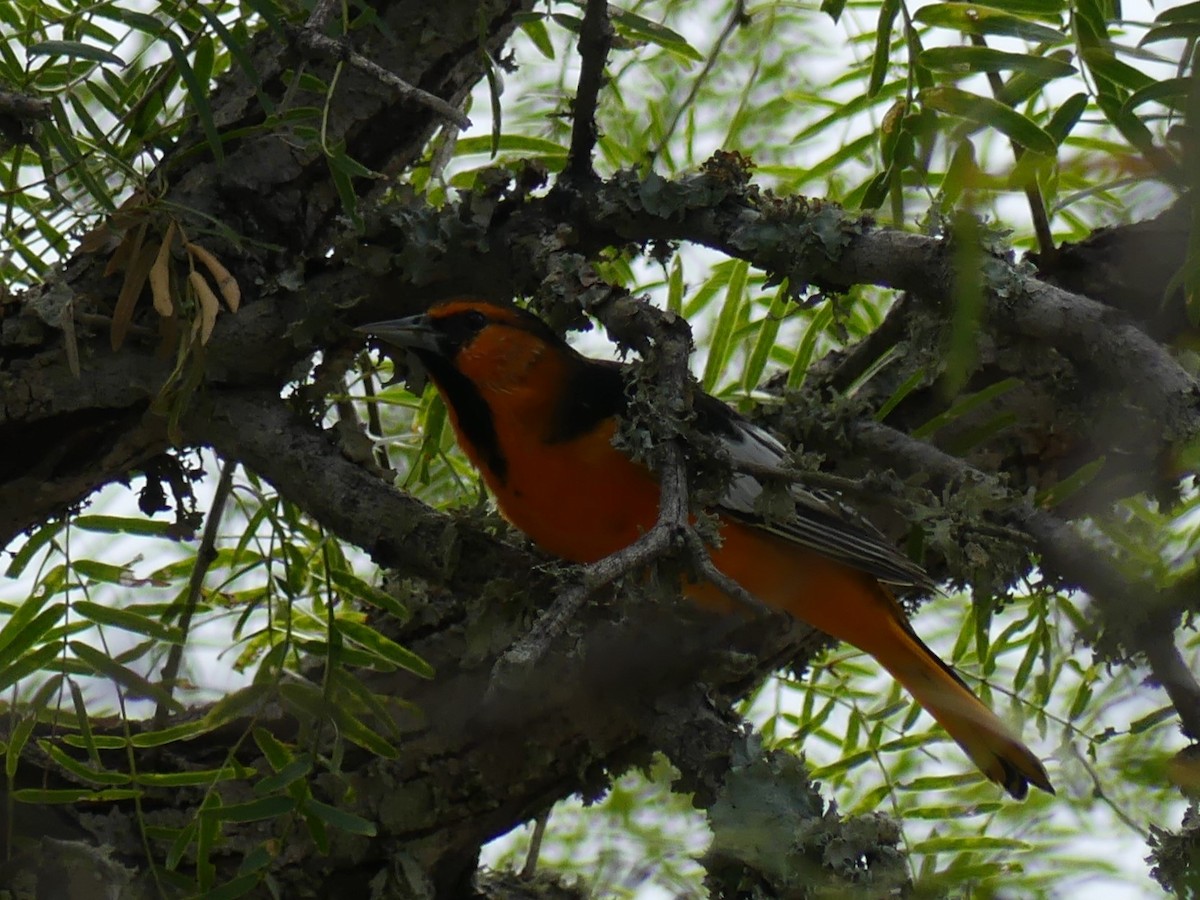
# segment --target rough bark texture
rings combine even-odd
[[[1088,589],[1114,610],[1137,589],[1098,562],[1059,516],[1030,505],[1026,489],[1047,487],[1102,453],[1120,461],[1080,509],[1167,481],[1158,464],[1200,430],[1196,382],[1150,336],[1059,272],[1057,289],[998,256],[988,256],[977,354],[965,368],[968,389],[981,390],[1019,373],[1025,382],[922,444],[906,434],[946,408],[936,384],[924,384],[879,425],[871,413],[923,360],[919,352],[851,406],[830,405],[828,388],[849,383],[889,347],[936,346],[945,333],[956,279],[954,242],[879,230],[834,208],[762,196],[728,158],[679,183],[623,174],[605,183],[584,178],[531,200],[538,172],[499,177],[442,212],[400,199],[370,211],[361,238],[338,242],[340,204],[324,155],[269,129],[227,144],[219,162],[193,136],[160,166],[166,197],[252,294],[240,313],[223,316],[195,372],[202,389],[161,393],[171,369],[138,332],[116,353],[95,317],[111,314],[121,281],[103,272],[119,236],[99,237],[0,325],[0,543],[82,501],[98,486],[162,464],[171,436],[189,446],[208,445],[263,477],[332,532],[402,573],[415,618],[388,633],[435,665],[435,680],[358,672],[364,683],[410,702],[388,711],[395,759],[348,750],[310,786],[315,798],[374,823],[375,837],[332,831],[326,848],[292,827],[269,865],[284,897],[524,895],[535,888],[496,877],[474,882],[479,845],[574,793],[599,793],[611,775],[665,751],[719,832],[708,866],[715,892],[789,892],[821,883],[883,893],[905,882],[893,832],[874,819],[842,824],[785,759],[762,756],[729,707],[774,668],[800,662],[822,642],[811,630],[770,621],[704,620],[625,587],[611,605],[596,604],[522,683],[488,695],[492,666],[561,586],[548,560],[471,518],[436,513],[395,489],[352,448],[301,414],[360,343],[349,324],[418,310],[429,298],[463,290],[488,296],[531,295],[560,326],[577,319],[580,306],[599,315],[617,338],[644,350],[633,300],[598,283],[586,261],[605,247],[685,240],[719,248],[799,285],[879,284],[910,292],[872,341],[815,372],[806,391],[764,418],[842,473],[894,469],[902,479],[924,478],[935,494],[965,496],[973,517],[933,562],[951,577],[1005,582],[1031,566],[1027,545],[987,537],[983,519],[1017,530],[1039,550],[1048,575]],[[163,860],[171,847],[162,830],[218,821],[208,883],[224,884],[287,816],[247,822],[212,812],[195,818],[206,789],[150,787],[143,798],[68,804],[9,802],[1,882],[16,896],[140,897],[189,888],[176,871],[149,871],[145,852]],[[498,58],[526,0],[376,3],[383,24],[357,49],[406,80],[456,105],[483,75],[484,53]],[[428,109],[398,100],[385,86],[349,68],[338,83],[328,141],[371,169],[395,173],[413,166],[439,123]],[[273,769],[246,734],[250,725],[330,754],[333,710],[306,708],[273,691],[201,738],[155,750],[153,770],[185,772],[238,763],[266,775]],[[798,824],[780,859],[764,859],[738,843],[737,798],[761,796],[770,784],[771,815]],[[1155,644],[1189,602],[1181,593],[1113,640],[1133,652],[1159,655],[1167,684],[1173,648]],[[282,72],[300,63],[285,34],[267,31],[251,50],[262,91],[279,103],[287,91]],[[17,789],[96,788],[29,741],[12,785]],[[264,120],[253,86],[236,70],[212,97],[221,129],[248,128]],[[1200,733],[1195,685],[1177,671],[1172,696],[1192,733]],[[322,351],[326,371],[291,403],[279,391]],[[254,801],[249,779],[223,780],[215,790],[223,808]],[[968,549],[975,539],[992,551],[988,572],[973,570]],[[89,765],[127,772],[126,751],[106,751]],[[76,320],[77,373],[61,327],[64,315]],[[1130,411],[1116,431],[1096,411]],[[313,58],[304,64],[328,82],[332,64]],[[238,242],[210,233],[207,221],[221,222]],[[540,896],[576,896],[553,883]],[[212,710],[193,710],[175,721],[194,721]],[[195,864],[189,847],[177,871]]]

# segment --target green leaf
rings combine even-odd
[[[244,780],[254,776],[257,772],[252,768],[236,765],[215,769],[194,770],[181,772],[155,773],[142,772],[135,775],[134,782],[141,785],[158,787],[209,786],[223,781]]]
[[[67,608],[66,604],[58,603],[47,608],[27,622],[20,615],[23,609],[10,618],[9,622],[0,633],[0,682],[6,686],[18,680],[8,671],[22,655],[40,641],[58,622],[65,615]],[[56,653],[49,658],[61,651],[61,646],[55,643],[47,646]],[[18,628],[10,633],[10,627],[18,623]],[[47,647],[41,647],[40,651],[45,651]]]
[[[882,0],[876,28],[876,43],[872,59],[872,64],[867,89],[867,96],[875,96],[884,84],[891,59],[891,42],[895,19],[899,11],[899,0]]]
[[[1047,133],[1060,145],[1064,142],[1086,109],[1088,101],[1087,95],[1083,93],[1076,93],[1063,102],[1053,115],[1050,121],[1046,126]]]
[[[895,167],[889,166],[886,170],[878,173],[868,180],[857,207],[864,210],[871,210],[878,209],[887,198],[894,179],[898,173]],[[850,202],[849,196],[846,202]]]
[[[132,572],[128,566],[117,565],[89,559],[80,559],[73,562],[72,567],[77,574],[95,582],[122,585],[128,585],[132,577]]]
[[[846,0],[822,0],[820,7],[820,11],[829,15],[832,20],[835,24],[838,22],[846,4]]]
[[[217,807],[201,811],[201,817],[232,822],[251,822],[277,818],[293,811],[296,807],[296,801],[289,796],[276,795],[257,799],[243,803]]]
[[[185,86],[188,97],[205,134],[207,143],[217,163],[224,162],[224,152],[222,142],[213,117],[209,101],[209,85],[200,81],[189,62],[184,48],[170,31],[165,31],[166,41],[177,70]]]
[[[291,750],[266,729],[257,726],[253,732],[254,740],[268,762],[276,772],[282,771],[294,757]]]
[[[63,529],[64,525],[63,521],[51,521],[36,530],[15,554],[6,571],[7,577],[16,578],[20,576],[36,553],[43,548]]]
[[[895,390],[892,394],[879,408],[874,416],[875,420],[881,422],[916,388],[924,382],[927,374],[924,367],[920,367],[910,374]]]
[[[381,634],[369,626],[348,620],[338,620],[337,627],[344,635],[393,665],[427,679],[431,679],[435,676],[434,668],[414,653]]]
[[[86,707],[81,689],[74,679],[68,679],[68,686],[71,693],[76,719],[76,724],[79,729],[79,740],[87,751],[92,764],[98,767],[100,763],[98,748],[91,729],[90,717]],[[63,741],[67,743],[75,744],[67,739]]]
[[[386,759],[394,759],[398,757],[399,753],[395,746],[342,707],[335,707],[333,718],[341,733],[346,739],[362,747],[372,753]]]
[[[401,602],[387,592],[372,585],[347,570],[333,570],[328,573],[329,580],[342,591],[353,597],[390,614],[402,622],[408,621],[411,612]]]
[[[133,746],[141,748],[147,748],[161,746],[193,738],[212,730],[210,725],[202,718],[165,728],[133,734],[130,741]]]
[[[928,48],[921,53],[920,61],[929,68],[942,71],[987,72],[1016,71],[1034,74],[1045,79],[1055,79],[1077,74],[1077,68],[1064,60],[1056,57],[1007,52],[988,47],[964,46]]]
[[[676,315],[682,315],[684,292],[683,269],[681,256],[677,254],[673,258],[668,280],[667,310]]]
[[[919,92],[919,98],[922,103],[942,112],[952,114],[984,126],[992,127],[1011,138],[1017,144],[1029,150],[1053,156],[1057,150],[1057,144],[1047,132],[1022,114],[991,98],[973,94],[951,86],[941,86]]]
[[[803,383],[811,366],[819,338],[826,332],[833,320],[832,302],[826,302],[813,316],[806,329],[798,347],[788,375],[787,386],[790,390],[798,389]]]
[[[498,151],[503,150],[536,155],[566,157],[568,150],[566,146],[550,140],[533,136],[505,134],[499,136],[494,149]],[[458,138],[454,148],[455,156],[478,154],[491,154],[493,150],[492,140],[488,135]]]
[[[1017,839],[996,837],[982,835],[936,837],[917,842],[911,846],[911,852],[918,853],[964,852],[992,850],[1029,850],[1035,847],[1029,842]]]
[[[37,741],[38,746],[66,771],[86,781],[98,784],[116,785],[128,784],[132,778],[127,773],[108,770],[91,766],[81,761],[76,759],[48,740],[41,739]]]
[[[704,62],[705,56],[690,45],[682,35],[667,27],[630,11],[609,6],[612,23],[628,37],[661,47],[673,55],[689,62]]]
[[[128,64],[123,59],[110,51],[99,47],[72,40],[46,40],[28,47],[26,51],[29,56],[61,56],[82,59],[124,67]]]
[[[377,831],[374,823],[360,816],[313,799],[308,799],[305,804],[304,810],[331,826],[347,833],[371,837],[375,836]]]
[[[256,888],[262,880],[261,875],[252,873],[240,875],[223,884],[207,889],[204,894],[204,900],[236,900],[248,894]]]
[[[744,260],[734,260],[731,265],[724,302],[718,315],[717,321],[709,337],[710,345],[702,380],[703,389],[710,393],[714,392],[718,378],[724,373],[729,357],[733,351],[732,338],[735,327],[739,320],[745,296],[749,264]]]
[[[758,333],[743,374],[742,390],[749,393],[757,387],[766,367],[771,352],[774,348],[780,325],[787,312],[788,304],[788,283],[785,278],[772,299],[766,314],[758,328]]]
[[[210,707],[203,720],[207,729],[215,729],[248,715],[260,706],[266,698],[274,694],[274,685],[254,683],[246,686],[226,695]]]
[[[184,708],[180,702],[170,695],[160,686],[149,681],[141,675],[119,664],[94,648],[79,641],[69,641],[69,647],[78,659],[89,667],[98,675],[108,678],[125,688],[135,696],[151,699],[161,704],[165,704],[178,712],[182,712]],[[144,738],[148,735],[138,735],[133,739]]]
[[[918,23],[953,29],[969,35],[996,35],[1019,38],[1036,43],[1059,44],[1066,42],[1069,38],[1062,32],[1003,10],[975,3],[939,3],[922,7],[914,12],[913,20]]]
[[[555,57],[554,47],[545,24],[544,16],[540,14],[534,14],[519,18],[521,29],[545,58],[552,61]]]
[[[197,830],[197,823],[193,820],[182,828],[172,843],[165,860],[165,868],[169,871],[174,871],[177,867],[187,849],[196,838]]]
[[[100,625],[110,626],[142,634],[169,643],[177,644],[182,642],[183,636],[179,628],[165,625],[155,620],[126,609],[105,606],[88,601],[78,601],[73,606],[74,611],[90,621]]]
[[[1088,485],[1104,468],[1106,457],[1102,456],[1081,466],[1056,484],[1037,493],[1035,501],[1038,506],[1049,509],[1058,505]]]
[[[76,527],[86,531],[113,534],[126,534],[142,536],[165,536],[169,534],[172,527],[170,523],[144,518],[101,515],[88,515],[76,518],[73,523]]]
[[[998,398],[1022,385],[1022,380],[1013,376],[995,383],[977,392],[958,399],[948,410],[935,416],[911,432],[913,436],[923,440],[930,437],[944,427],[961,418],[990,401]]]
[[[216,33],[227,50],[246,76],[245,82],[253,86],[261,108],[269,115],[274,114],[275,106],[262,88],[263,80],[259,74],[247,49],[246,42],[237,38],[225,25],[214,11],[207,8],[206,4],[198,4],[196,9],[203,16],[212,30]]]
[[[99,750],[114,750],[126,748],[126,742],[124,738],[110,735],[93,735],[91,743]],[[86,749],[89,743],[83,736],[68,733],[62,736],[62,742],[67,745]]]
[[[103,803],[141,798],[144,792],[136,789],[111,788],[95,791],[81,789],[16,789],[11,796],[18,802],[41,805],[62,804],[71,804],[85,802],[94,802]]]
[[[1123,110],[1127,113],[1146,102],[1158,102],[1179,112],[1186,112],[1187,104],[1193,80],[1192,76],[1191,77],[1172,78],[1150,84],[1134,91],[1125,102]]]
[[[1132,91],[1146,90],[1156,84],[1155,80],[1140,70],[1116,58],[1112,51],[1106,47],[1089,47],[1085,46],[1080,55],[1081,60],[1097,79],[1109,82],[1115,87]],[[1097,85],[1102,89],[1103,85]]]
[[[1152,28],[1145,34],[1139,42],[1139,46],[1144,46],[1151,43],[1174,40],[1194,40],[1200,36],[1200,21],[1185,21]]]
[[[260,780],[253,787],[254,793],[258,795],[272,794],[281,791],[293,783],[306,777],[312,770],[313,764],[311,756],[303,754],[294,758],[275,773]]]
[[[1130,723],[1129,730],[1131,734],[1138,734],[1149,730],[1162,723],[1173,720],[1178,713],[1173,706],[1166,706],[1139,718]]]

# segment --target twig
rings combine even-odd
[[[360,364],[363,374],[363,388],[366,401],[366,413],[370,432],[378,438],[383,436],[383,428],[379,410],[379,405],[376,401],[376,393],[374,381],[375,368],[371,362],[368,354],[362,354],[360,358]],[[376,464],[385,471],[391,469],[391,464],[387,449],[380,444],[375,444],[373,452]]]
[[[599,92],[603,83],[603,75],[613,36],[607,0],[588,0],[579,35],[580,73],[573,109],[574,122],[568,155],[563,174],[569,180],[581,182],[597,179],[591,158],[598,138],[596,119]]]
[[[237,463],[226,460],[223,465],[189,581],[179,625],[182,637],[179,643],[172,645],[162,672],[162,686],[169,697],[173,695],[191,622],[200,598],[205,576],[216,558],[216,543],[219,527],[227,501],[230,495]],[[157,707],[154,718],[154,729],[162,729],[166,725],[169,715],[169,707],[161,701]]]
[[[394,89],[405,99],[427,107],[464,130],[471,126],[471,120],[461,111],[439,97],[409,83],[352,49],[346,38],[334,38],[320,32],[331,15],[334,0],[321,0],[313,12],[305,26],[293,29],[292,35],[298,46],[306,52],[344,61],[370,76]]]
[[[339,0],[318,0],[314,4],[313,9],[306,23],[305,27],[315,32],[323,31],[331,20]]]
[[[1046,264],[1052,263],[1057,254],[1057,248],[1054,242],[1042,193],[1035,178],[1023,186],[1030,208],[1031,217],[1041,256]],[[987,80],[994,96],[1000,102],[1004,102],[1004,83],[997,72],[987,72]],[[1010,140],[1015,161],[1019,163],[1026,153],[1025,148],[1014,140]],[[985,37],[978,34],[971,34],[972,45],[979,47],[988,47]]]
[[[1157,621],[1138,631],[1139,647],[1145,655],[1156,680],[1162,686],[1179,715],[1183,733],[1194,740],[1200,740],[1200,685],[1184,661],[1173,638],[1173,629],[1170,622]]]
[[[702,69],[694,80],[685,99],[677,106],[659,142],[649,153],[649,159],[654,160],[662,153],[686,111],[690,110],[701,88],[713,70],[726,44],[736,28],[740,25],[746,24],[748,20],[744,0],[736,0],[734,7],[725,25],[713,45]]]
[[[550,813],[549,809],[545,809],[534,819],[534,826],[529,847],[524,865],[520,873],[520,878],[528,880],[534,877],[547,824]]]

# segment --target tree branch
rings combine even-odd
[[[599,93],[603,84],[604,72],[613,35],[607,0],[587,0],[579,38],[580,75],[573,107],[573,127],[567,159],[563,174],[566,179],[581,183],[595,180],[596,176],[592,160],[592,154],[598,138],[596,119]]]
[[[905,476],[918,474],[933,481],[939,488],[963,484],[988,485],[993,492],[1009,494],[1001,517],[1030,536],[1040,557],[1040,565],[1047,574],[1066,585],[1084,589],[1100,609],[1108,626],[1132,652],[1143,654],[1157,681],[1166,689],[1188,735],[1200,739],[1200,685],[1180,659],[1171,636],[1179,612],[1149,584],[1134,584],[1113,565],[1100,550],[1087,543],[1068,523],[1009,492],[992,476],[972,467],[957,458],[880,423],[862,420],[849,424],[849,435],[856,448]]]

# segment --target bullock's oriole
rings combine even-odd
[[[627,399],[621,365],[582,357],[535,316],[516,307],[469,299],[454,299],[436,304],[424,315],[365,326],[361,330],[409,351],[420,360],[445,399],[461,447],[482,474],[504,516],[545,550],[571,561],[590,564],[629,545],[656,523],[660,495],[656,474],[612,445]],[[989,779],[1020,799],[1031,784],[1053,793],[1043,765],[917,636],[886,584],[934,589],[924,570],[898,552],[879,532],[831,496],[794,488],[795,514],[785,522],[767,521],[754,510],[762,486],[752,475],[736,471],[739,461],[779,466],[785,451],[776,439],[712,397],[698,393],[693,404],[698,427],[718,437],[733,461],[735,474],[719,507],[719,543],[710,549],[713,563],[758,599],[872,655],[930,712]],[[727,609],[729,599],[709,585],[689,584],[684,593],[700,604]]]

